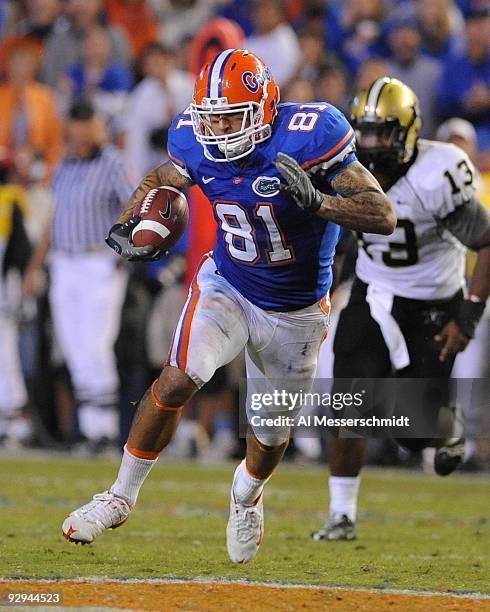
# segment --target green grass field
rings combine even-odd
[[[21,459],[0,458],[0,576],[32,578],[80,577],[191,578],[202,577],[310,584],[480,592],[490,592],[489,529],[490,488],[488,479],[458,476],[445,479],[400,471],[367,471],[361,487],[359,537],[355,542],[313,543],[308,534],[322,522],[327,503],[326,470],[281,466],[267,487],[265,499],[265,539],[257,559],[248,566],[233,566],[227,559],[224,536],[228,511],[229,486],[234,466],[230,464],[213,468],[190,463],[182,464],[163,462],[154,469],[141,493],[137,508],[125,526],[105,534],[91,546],[75,546],[66,542],[61,535],[61,523],[67,513],[110,485],[116,473],[117,464],[105,461],[77,461],[60,456],[52,459],[37,458]]]

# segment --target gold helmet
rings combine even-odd
[[[357,93],[351,105],[351,122],[356,131],[358,156],[361,162],[371,170],[390,172],[395,170],[398,166],[410,162],[414,155],[421,125],[421,121],[418,98],[412,90],[402,82],[393,78],[384,77],[378,79],[367,88]]]

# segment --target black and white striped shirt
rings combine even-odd
[[[85,159],[65,157],[56,170],[53,182],[53,192],[55,204],[51,245],[53,250],[74,254],[104,248],[104,239],[110,228],[116,221],[129,199],[132,192],[132,187],[118,151],[114,147],[106,146],[98,150],[92,157]]]

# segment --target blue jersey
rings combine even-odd
[[[212,205],[218,226],[217,242],[213,255],[218,271],[249,301],[265,310],[288,311],[304,308],[318,301],[327,293],[332,281],[331,267],[339,234],[339,226],[300,209],[292,197],[280,191],[277,186],[282,178],[273,163],[277,155],[281,151],[294,158],[304,169],[316,174],[322,182],[319,186],[323,192],[335,195],[329,183],[338,171],[355,160],[353,130],[342,113],[334,107],[325,103],[300,104],[281,104],[274,122],[271,137],[256,147],[243,163],[237,162],[218,163],[205,158],[202,146],[195,140],[189,115],[184,113],[176,117],[169,131],[168,142],[169,157],[179,171],[200,186]]]

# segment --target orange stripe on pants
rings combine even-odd
[[[320,303],[320,306],[324,313],[328,315],[330,314],[330,304],[326,294],[322,299]]]
[[[207,253],[201,261],[199,265],[191,285],[192,296],[188,308],[181,330],[180,349],[176,356],[176,361],[179,367],[182,371],[186,371],[188,352],[192,322],[200,295],[200,291],[197,278],[201,268],[205,262],[210,257]]]

